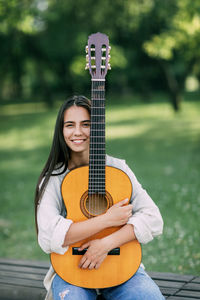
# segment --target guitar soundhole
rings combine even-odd
[[[81,198],[80,205],[82,213],[88,218],[94,217],[104,213],[113,205],[113,201],[111,196],[106,190],[106,194],[104,195],[98,194],[98,193],[90,195],[88,195],[88,191],[86,191]]]

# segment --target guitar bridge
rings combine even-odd
[[[84,249],[80,251],[78,249],[80,248],[76,247],[72,247],[72,255],[84,255],[86,253],[87,249],[87,248]],[[119,248],[115,248],[108,252],[108,255],[120,255],[120,248],[118,247]]]

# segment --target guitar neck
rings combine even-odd
[[[98,193],[104,195],[105,193],[105,80],[92,80],[91,99],[91,119],[90,140],[90,144],[89,167],[89,194]]]

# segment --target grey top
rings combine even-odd
[[[68,249],[68,247],[62,247],[66,233],[73,221],[67,218],[64,203],[61,194],[61,184],[65,176],[69,171],[68,169],[64,174],[56,176],[51,176],[38,207],[37,218],[38,216],[38,242],[43,251],[47,253],[55,252],[63,255]],[[133,214],[129,219],[128,224],[132,224],[134,227],[134,232],[137,239],[141,244],[145,244],[151,241],[156,236],[162,234],[163,226],[163,222],[162,217],[158,208],[151,198],[143,188],[136,178],[134,174],[124,160],[119,159],[106,155],[106,165],[118,168],[125,172],[129,177],[132,183],[133,191],[131,198],[131,202],[133,203]],[[44,284],[48,292],[46,299],[51,299],[51,290],[50,292],[51,283],[55,273],[51,267],[44,280]]]

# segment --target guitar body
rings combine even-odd
[[[117,255],[108,255],[101,265],[99,269],[95,269],[91,270],[87,269],[80,269],[78,266],[81,256],[73,254],[73,249],[80,246],[87,241],[104,237],[119,229],[121,227],[113,227],[102,231],[86,240],[70,245],[68,251],[63,255],[52,253],[51,256],[51,262],[54,269],[59,276],[64,280],[74,285],[89,288],[104,288],[118,285],[128,280],[137,270],[141,262],[141,245],[135,240],[120,247],[120,253]],[[89,167],[85,166],[73,170],[66,175],[63,181],[61,189],[64,202],[67,209],[67,218],[77,222],[83,221],[90,217],[106,212],[107,209],[114,204],[126,198],[130,199],[132,192],[132,185],[128,176],[122,170],[108,166],[105,167],[105,184],[106,196],[104,197],[97,195],[93,197],[88,196],[88,189]]]

